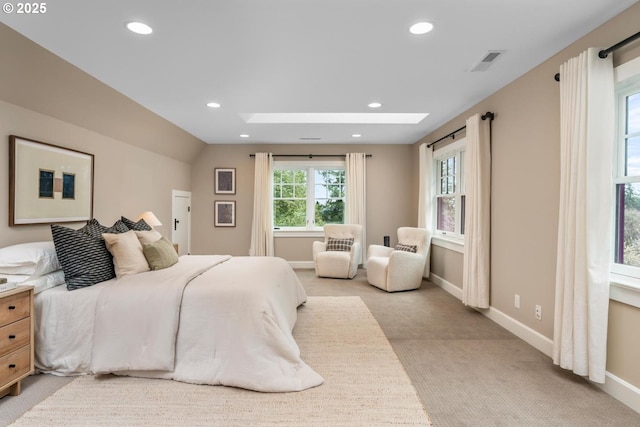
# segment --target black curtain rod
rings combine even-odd
[[[466,129],[466,125],[458,129],[433,142],[429,143],[426,147],[428,148],[434,145],[439,142],[444,140],[450,137],[454,139],[455,139],[455,135],[461,131]],[[488,112],[481,116],[481,120],[485,120],[489,119],[490,121],[494,120],[495,116],[495,114],[491,112]]]
[[[346,154],[274,154],[271,156],[276,157],[305,157],[309,158],[320,157],[346,157]],[[372,157],[372,155],[370,154],[366,154],[367,159]],[[254,158],[256,154],[250,154],[249,157]]]
[[[640,38],[640,32],[637,33],[608,48],[599,51],[598,56],[603,59],[607,58],[609,54]],[[560,81],[560,74],[556,73],[554,77],[555,81]]]

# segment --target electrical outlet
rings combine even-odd
[[[515,298],[514,303],[515,307],[519,309],[520,307],[520,296],[517,294],[515,294]]]
[[[537,320],[541,320],[542,318],[542,309],[540,305],[536,305],[535,308],[535,317]]]

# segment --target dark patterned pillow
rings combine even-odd
[[[417,252],[417,246],[415,245],[410,245],[399,243],[395,246],[395,250],[397,250],[415,253]]]
[[[125,225],[128,229],[138,231],[147,231],[152,230],[152,227],[147,224],[144,220],[145,219],[140,219],[139,221],[135,222],[126,218],[122,216],[121,220]]]
[[[329,237],[327,242],[326,251],[343,251],[347,252],[351,251],[351,248],[354,242],[354,238],[333,238]]]
[[[104,226],[95,219],[92,219],[87,222],[85,226],[78,230],[83,232],[93,237],[97,238],[102,239],[102,234],[105,233],[115,234],[122,233],[129,231],[129,229],[122,220],[117,220],[112,227],[108,227]]]
[[[56,225],[51,225],[51,230],[57,257],[62,267],[65,276],[65,280],[68,290],[73,290],[92,285],[115,277],[114,267],[112,257],[105,245],[104,240],[92,236],[82,231]]]

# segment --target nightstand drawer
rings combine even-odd
[[[4,356],[0,357],[0,384],[7,384],[29,373],[31,369],[31,348],[29,344],[15,351]]]
[[[26,318],[21,320],[0,328],[0,356],[3,356],[17,349],[30,343],[30,318]]]
[[[30,315],[30,296],[28,292],[20,292],[20,293],[4,298],[0,299],[0,326],[4,326],[8,324],[27,317]]]

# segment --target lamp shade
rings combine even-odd
[[[150,211],[146,211],[139,215],[140,216],[136,219],[138,220],[143,219],[146,223],[152,227],[159,226],[163,225],[162,224],[154,214],[154,213]]]

